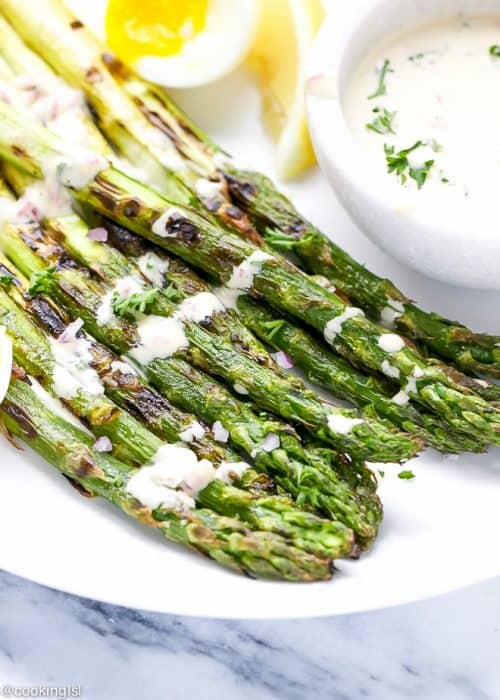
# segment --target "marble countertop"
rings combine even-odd
[[[0,573],[0,697],[14,697],[12,687],[22,688],[18,697],[48,697],[39,691],[54,686],[63,698],[66,686],[74,686],[80,697],[90,700],[176,700],[202,694],[203,700],[308,700],[337,700],[421,698],[427,700],[497,700],[500,696],[500,579],[427,601],[390,609],[342,617],[293,621],[225,621],[152,614],[108,605],[51,590],[5,573]]]

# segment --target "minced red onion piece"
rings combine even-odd
[[[106,242],[108,238],[108,234],[107,230],[103,227],[98,227],[89,230],[87,235],[90,240],[101,242]]]
[[[74,342],[72,341],[76,340],[78,331],[82,328],[83,324],[83,320],[79,318],[68,325],[61,335],[58,338],[58,342],[65,343]]]
[[[20,200],[22,204],[17,212],[17,217],[23,217],[37,221],[41,219],[41,212],[39,208],[33,203],[29,201],[24,201]]]
[[[271,452],[275,449],[280,448],[280,440],[279,436],[273,433],[269,433],[263,441],[260,446],[263,451],[267,452]]]
[[[287,354],[282,351],[277,352],[272,354],[273,357],[278,365],[283,369],[287,370],[293,368],[294,365],[292,360]]]
[[[215,440],[219,442],[226,443],[229,437],[229,433],[224,427],[220,421],[217,421],[213,424],[212,429],[213,435]]]
[[[98,452],[110,452],[113,450],[113,446],[110,440],[107,436],[100,436],[97,440],[93,445],[93,449]]]

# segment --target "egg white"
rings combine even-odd
[[[255,35],[259,18],[260,4],[259,0],[211,0],[209,7],[205,29],[184,44],[179,54],[163,57],[145,55],[132,66],[141,76],[148,80],[168,87],[181,88],[190,88],[209,83],[224,76],[235,68],[245,57],[251,45]],[[65,0],[66,4],[100,40],[105,40],[105,19],[107,3],[100,0]]]

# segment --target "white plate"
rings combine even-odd
[[[497,514],[500,494],[499,449],[486,456],[466,456],[450,461],[430,451],[409,465],[418,477],[410,482],[398,480],[396,468],[388,468],[381,492],[385,507],[385,519],[376,548],[359,562],[339,562],[339,572],[331,582],[305,585],[259,582],[228,573],[218,566],[170,544],[126,518],[102,501],[84,499],[48,465],[28,452],[18,452],[4,441],[0,442],[0,530],[2,534],[0,568],[65,591],[118,604],[168,613],[218,617],[275,618],[333,615],[394,605],[444,593],[500,574],[500,519]],[[310,177],[288,189],[303,212],[377,272],[392,277],[406,292],[427,306],[464,321],[481,331],[499,331],[500,295],[461,291],[427,280],[391,261],[356,231],[318,172]],[[260,129],[256,96],[240,72],[216,86],[181,96],[183,104],[217,139],[253,166],[272,173],[272,152]]]

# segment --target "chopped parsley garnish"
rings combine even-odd
[[[378,85],[376,90],[373,94],[368,96],[368,99],[374,99],[381,96],[386,95],[387,91],[386,82],[386,77],[388,72],[394,72],[390,65],[390,61],[386,58],[383,63],[381,68],[377,71],[379,78]]]
[[[277,229],[267,229],[264,236],[264,240],[271,245],[276,247],[282,250],[293,250],[297,244],[297,240],[291,236]]]
[[[145,291],[134,293],[127,297],[122,296],[115,292],[112,298],[111,303],[113,311],[117,316],[133,319],[140,313],[146,313],[151,307],[161,292],[160,288],[153,288]]]
[[[430,149],[436,153],[438,153],[442,151],[442,145],[434,139],[432,139],[429,143]]]
[[[169,300],[173,302],[179,302],[183,299],[183,295],[175,285],[171,282],[165,289],[161,290],[162,294]]]
[[[6,287],[7,287],[11,286],[14,282],[14,278],[12,275],[6,274],[0,274],[0,285]]]
[[[415,181],[420,190],[425,183],[429,173],[435,162],[433,159],[425,161],[420,167],[411,166],[408,156],[414,151],[427,144],[419,140],[414,145],[409,148],[396,152],[395,147],[387,144],[384,147],[389,173],[396,173],[400,178],[402,184],[406,184],[409,177]]]
[[[393,122],[397,112],[391,112],[384,108],[382,112],[378,111],[378,115],[371,122],[366,124],[367,129],[379,134],[384,135],[389,133],[394,134]]]
[[[416,478],[414,473],[410,470],[402,470],[398,475],[399,478],[403,480],[411,480],[415,478]]]
[[[56,267],[55,265],[47,268],[41,271],[31,273],[29,284],[28,293],[29,297],[34,297],[42,293],[51,293]]]
[[[489,49],[489,55],[495,58],[500,58],[500,45],[492,45]]]
[[[273,336],[282,328],[285,323],[285,319],[278,319],[272,321],[264,322],[263,325],[267,332],[266,333],[268,340],[272,340]]]

